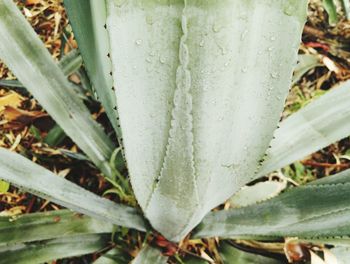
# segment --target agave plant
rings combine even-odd
[[[6,149],[0,149],[0,178],[16,186],[84,215],[78,215],[68,210],[24,215],[16,218],[0,217],[0,263],[36,263],[94,252],[105,247],[116,225],[145,232],[159,232],[170,241],[214,237],[225,239],[277,240],[286,237],[296,237],[301,240],[333,244],[346,244],[350,235],[349,188],[350,175],[349,171],[296,188],[291,188],[276,197],[263,201],[269,189],[265,184],[243,188],[247,183],[304,157],[350,134],[348,101],[350,84],[346,82],[283,121],[276,130],[290,85],[306,14],[307,0],[226,0],[222,1],[166,0],[68,0],[64,1],[90,81],[112,124],[119,142],[113,142],[93,119],[62,68],[52,58],[12,0],[1,0],[0,5],[0,57],[66,133],[73,140],[110,182],[128,185],[116,169],[115,160],[117,145],[121,146],[128,168],[130,182],[140,208],[115,203],[91,193],[21,156]],[[132,263],[166,263],[168,258],[147,244]],[[252,257],[224,243],[220,249],[224,263],[242,263]],[[243,200],[242,207],[209,212],[233,196],[233,201]],[[124,263],[114,257],[119,254],[115,248],[98,259],[95,263]],[[261,263],[278,263],[261,256]]]

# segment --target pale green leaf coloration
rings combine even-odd
[[[350,19],[350,1],[346,0],[341,0],[345,15],[348,20]]]
[[[125,256],[126,253],[116,248],[115,248],[111,250],[110,250],[104,254],[95,261],[94,260],[93,264],[120,264],[129,263],[129,259],[128,261]]]
[[[325,94],[321,97],[312,102],[282,122],[279,129],[277,129],[274,135],[275,137],[271,143],[271,147],[267,152],[267,156],[258,174],[259,175],[264,175],[272,171],[283,167],[325,147],[337,141],[350,135],[350,126],[348,121],[350,117],[350,110],[349,106],[350,94],[350,81],[346,81]]]
[[[14,185],[38,196],[73,210],[96,218],[106,222],[139,230],[144,231],[145,227],[143,220],[138,214],[136,209],[115,203],[106,199],[100,197],[88,191],[69,181],[54,174],[48,170],[34,163],[18,154],[12,152],[6,149],[0,148],[0,179],[8,181]]]
[[[67,54],[63,56],[61,60],[58,62],[58,66],[60,67],[65,75],[68,76],[77,71],[82,65],[82,59],[79,53],[76,49],[74,49]],[[8,87],[24,88],[23,84],[21,83],[17,80],[0,80],[0,85]]]
[[[20,81],[35,97],[46,110],[74,141],[102,171],[108,177],[112,177],[112,172],[108,162],[111,154],[114,149],[114,145],[106,135],[101,127],[93,120],[83,102],[76,95],[71,85],[51,56],[40,39],[18,9],[12,0],[4,0],[0,2],[0,33],[1,37],[0,48],[0,57],[14,73]]]
[[[280,195],[265,202],[250,206],[226,211],[215,212],[208,214],[195,233],[194,237],[207,237],[216,236],[233,238],[256,237],[293,237],[315,239],[324,238],[328,239],[333,237],[350,235],[350,225],[348,220],[350,216],[350,195],[349,170],[347,174],[348,181],[346,182],[343,175],[341,180],[335,176],[334,180],[339,183],[327,184],[312,184],[291,189]]]
[[[348,262],[350,258],[350,247],[338,246],[331,249],[330,250],[331,253],[335,256],[337,260],[336,264],[344,264],[348,263]],[[332,262],[327,262],[330,263]]]
[[[240,264],[283,264],[284,262],[279,261],[275,259],[262,256],[246,252],[235,248],[235,247],[231,246],[227,243],[223,242],[219,249],[220,255],[224,264],[233,264],[231,263]]]
[[[79,46],[79,49],[83,57],[85,66],[91,81],[100,101],[104,107],[110,121],[117,134],[118,138],[121,144],[121,132],[118,120],[118,115],[116,101],[111,73],[112,69],[111,62],[109,56],[109,40],[106,28],[105,29],[106,17],[106,7],[105,0],[64,0],[69,19]]]
[[[323,5],[328,14],[328,21],[330,25],[335,25],[338,21],[337,7],[335,3],[335,0],[323,0]]]
[[[113,229],[113,225],[106,222],[99,221],[95,219],[66,210],[55,211],[42,213],[34,213],[17,216],[7,217],[0,217],[0,245],[29,242],[76,235],[104,233],[112,233]]]
[[[229,200],[231,207],[242,207],[250,205],[255,204],[262,201],[270,199],[276,196],[283,190],[288,186],[286,181],[282,182],[276,181],[267,181],[265,182],[260,182],[255,184],[251,186],[245,186],[232,196]]]
[[[0,264],[7,264],[11,263],[22,264],[32,264],[45,263],[57,259],[78,256],[95,252],[102,249],[108,245],[108,235],[89,234],[91,235],[84,235],[61,238],[29,243],[18,244],[0,247]]]
[[[108,0],[108,14],[107,25],[110,37],[114,80],[125,149],[132,185],[138,201],[154,228],[171,240],[180,240],[213,208],[227,199],[242,186],[253,178],[258,165],[268,146],[278,122],[290,84],[293,68],[296,62],[300,37],[306,14],[307,0],[249,0],[245,1],[223,0],[219,1],[173,0],[148,1],[138,0],[125,1]]]
[[[168,257],[164,256],[162,256],[160,251],[157,249],[146,245],[139,253],[136,257],[131,263],[134,264],[142,264],[146,263],[159,264],[166,264],[167,262]]]
[[[312,54],[303,54],[298,56],[298,62],[294,70],[294,72],[292,80],[292,85],[296,84],[302,77],[305,74],[312,69],[316,68],[314,67],[322,66],[321,62],[320,61],[320,57],[316,55]]]
[[[59,61],[58,65],[62,70],[65,75],[68,76],[72,74],[78,70],[82,66],[83,62],[82,57],[81,58],[79,51],[76,49],[74,49],[68,53],[62,57],[63,58]]]

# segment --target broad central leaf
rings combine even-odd
[[[126,156],[133,188],[142,209],[154,228],[171,240],[180,240],[213,208],[226,200],[253,177],[275,131],[287,95],[299,45],[301,32],[306,14],[307,0],[214,0],[210,1],[196,0],[108,0],[108,19],[107,24],[110,36],[113,73]]]

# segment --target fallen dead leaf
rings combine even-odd
[[[10,92],[12,93],[7,94],[4,96],[0,97],[0,112],[2,112],[5,108],[6,106],[17,107],[21,105],[21,103],[24,99],[23,97],[18,94],[14,92]]]
[[[41,0],[26,0],[25,3],[26,6],[34,5],[40,3]]]
[[[3,111],[2,115],[4,120],[8,121],[4,126],[5,129],[19,129],[31,123],[35,120],[39,118],[47,116],[47,114],[40,111],[28,111],[19,109],[9,106],[5,106],[5,108]]]

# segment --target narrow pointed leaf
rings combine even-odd
[[[62,70],[65,75],[68,76],[73,73],[77,71],[82,65],[82,59],[78,51],[77,50],[73,50],[68,53],[68,54],[64,55],[60,61],[59,61],[58,65]],[[23,84],[21,83],[17,80],[0,80],[0,85],[8,87],[15,87],[24,88]]]
[[[323,0],[323,5],[328,14],[328,18],[329,24],[334,25],[338,22],[338,17],[336,3],[335,5],[335,0]]]
[[[34,264],[43,263],[57,259],[78,256],[95,252],[104,248],[108,242],[108,236],[99,235],[93,234],[94,235],[75,236],[30,243],[7,246],[0,247],[0,264],[7,264],[11,263],[22,264]]]
[[[0,245],[24,242],[29,242],[75,235],[79,234],[104,233],[112,233],[113,229],[113,225],[109,223],[96,220],[87,216],[78,214],[67,210],[56,211],[41,213],[34,213],[11,217],[0,217]]]
[[[207,215],[203,222],[196,231],[195,237],[219,236],[224,237],[242,237],[257,236],[266,237],[270,236],[279,237],[320,238],[322,237],[327,238],[339,236],[348,236],[350,233],[350,225],[349,221],[350,213],[350,183],[336,183],[338,184],[315,185],[308,185],[294,188],[272,199],[262,203],[242,208],[225,211],[213,212]]]
[[[18,154],[14,153],[0,147],[0,179],[6,180],[14,185],[34,194],[42,198],[46,199],[73,210],[96,218],[114,224],[141,230],[145,230],[144,223],[142,219],[133,208],[117,204],[96,195],[63,178],[59,177],[48,170],[30,161]]]
[[[275,137],[271,143],[271,147],[267,152],[267,156],[258,174],[259,175],[264,175],[272,171],[283,167],[325,147],[337,141],[350,135],[350,124],[348,121],[350,117],[350,109],[349,105],[350,95],[350,80],[341,84],[306,106],[282,122],[279,129],[276,130]]]
[[[163,256],[159,250],[155,248],[153,248],[149,246],[145,246],[139,253],[136,257],[132,262],[132,264],[142,264],[146,263],[159,264],[166,264],[167,262],[168,257]]]
[[[81,67],[83,62],[79,52],[77,49],[74,49],[62,57],[63,58],[59,61],[58,65],[62,70],[65,75],[68,76],[77,71]]]
[[[105,0],[95,1],[97,0],[63,0],[74,32],[74,35],[78,42],[79,48],[84,60],[85,67],[95,90],[101,102],[105,109],[109,119],[117,134],[120,141],[121,137],[121,133],[118,119],[118,115],[112,77],[110,74],[112,70],[111,62],[109,56],[109,38],[105,27],[106,21],[106,9]]]
[[[151,1],[133,0],[129,1],[107,0],[108,17],[107,22],[111,43],[111,53],[118,105],[127,162],[134,191],[141,206],[154,228],[171,240],[180,240],[193,228],[210,209],[223,202],[252,178],[260,160],[267,148],[277,124],[288,91],[293,68],[296,61],[301,32],[305,17],[307,0],[194,1],[171,0]]]
[[[84,104],[78,96],[73,91],[72,86],[58,66],[53,60],[44,45],[29,24],[25,19],[12,0],[5,0],[0,2],[0,34],[2,38],[0,45],[0,57],[14,73],[22,83],[34,96],[46,110],[74,141],[104,173],[107,176],[111,176],[111,171],[108,162],[110,156],[114,148],[113,144],[105,134],[101,127],[93,120]]]

